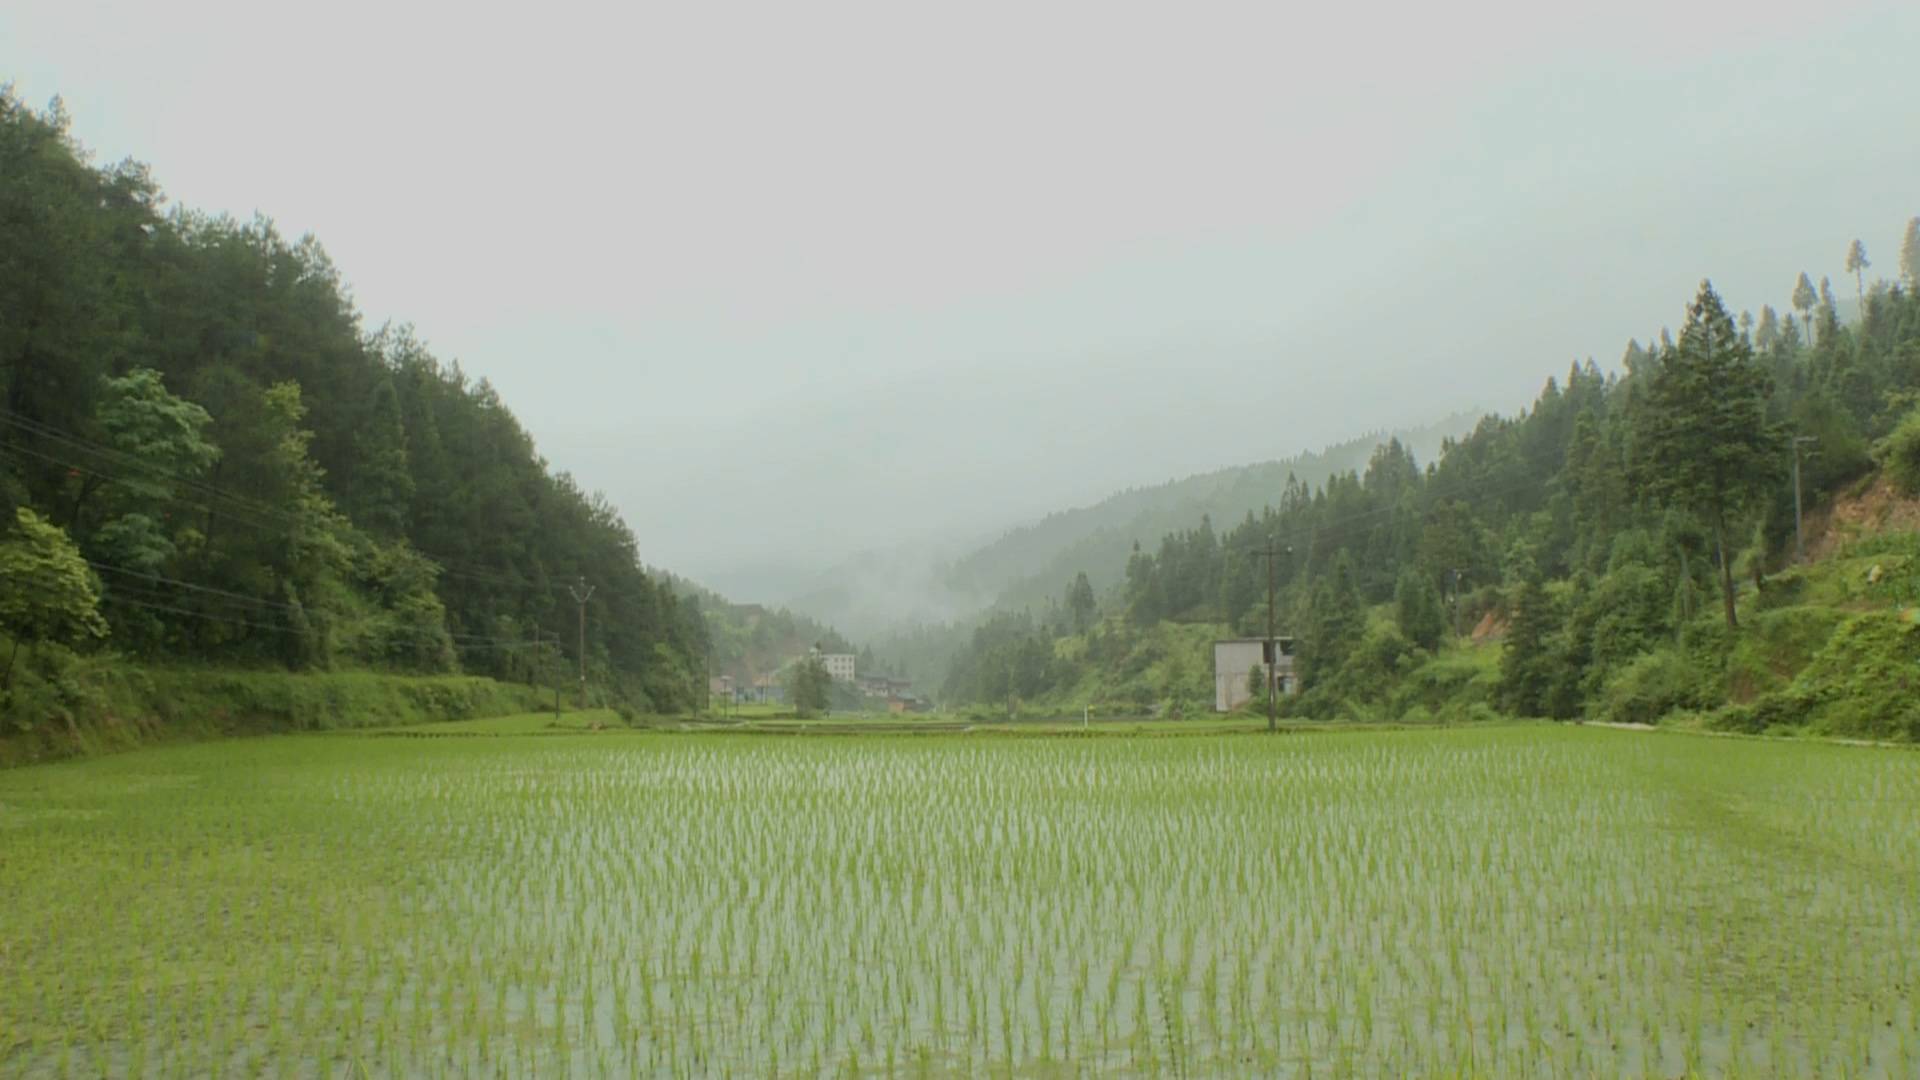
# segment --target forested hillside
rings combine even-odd
[[[108,653],[133,660],[322,671],[349,668],[421,673],[465,672],[540,683],[577,663],[574,583],[591,585],[585,620],[588,681],[594,696],[636,708],[671,709],[695,703],[706,644],[702,621],[641,566],[633,534],[610,504],[550,467],[491,386],[436,358],[408,327],[364,328],[340,274],[314,238],[286,239],[265,217],[245,222],[168,207],[155,179],[135,161],[96,168],[72,138],[58,102],[42,113],[25,106],[0,89],[0,594],[0,659],[18,723],[59,696],[63,670],[78,655]],[[45,687],[52,698],[21,697],[26,682]]]
[[[1163,703],[1202,708],[1212,695],[1205,643],[1212,634],[1263,632],[1267,571],[1259,550],[1272,542],[1281,632],[1298,636],[1305,693],[1286,704],[1297,715],[1383,717],[1468,706],[1520,715],[1648,720],[1686,711],[1741,729],[1803,724],[1851,734],[1920,736],[1920,637],[1911,606],[1920,602],[1920,538],[1907,526],[1829,537],[1816,564],[1797,556],[1794,476],[1804,505],[1819,508],[1876,483],[1894,501],[1920,494],[1920,218],[1906,228],[1896,281],[1869,279],[1867,251],[1856,240],[1844,258],[1860,317],[1843,325],[1831,282],[1799,275],[1788,312],[1731,313],[1704,282],[1679,333],[1629,344],[1618,370],[1604,372],[1589,361],[1548,382],[1532,408],[1512,417],[1490,416],[1425,466],[1397,441],[1381,447],[1364,467],[1316,485],[1289,482],[1262,513],[1220,527],[1207,518],[1132,553],[1124,580],[1099,609],[1083,582],[1056,580],[1057,602],[1040,614],[1006,614],[977,630],[946,685],[950,700]],[[1204,627],[1177,647],[1194,655],[1170,658],[1166,626]]]
[[[854,646],[833,627],[785,609],[753,604],[738,604],[692,581],[662,572],[684,606],[691,608],[705,622],[710,648],[708,659],[712,675],[732,675],[737,681],[773,673],[814,646],[830,653],[854,653]],[[861,670],[870,670],[873,665],[869,661]]]

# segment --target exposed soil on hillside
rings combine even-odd
[[[1865,534],[1896,530],[1920,530],[1920,500],[1906,497],[1897,492],[1891,482],[1883,476],[1876,476],[1870,485],[1860,491],[1842,496],[1831,505],[1809,514],[1805,523],[1809,539],[1808,554],[1814,560],[1830,557],[1849,540]]]

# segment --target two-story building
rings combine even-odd
[[[1214,643],[1215,693],[1215,712],[1229,712],[1256,696],[1264,698],[1264,682],[1269,670],[1277,681],[1276,688],[1280,695],[1296,694],[1300,687],[1295,673],[1294,638],[1278,636],[1273,642],[1277,656],[1269,654],[1267,638],[1243,638],[1219,640]]]

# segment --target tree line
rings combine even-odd
[[[588,581],[585,652],[591,682],[613,701],[665,710],[695,704],[707,633],[698,612],[642,568],[633,532],[604,498],[550,467],[492,386],[435,357],[408,326],[364,327],[339,272],[314,237],[286,238],[263,216],[247,222],[170,207],[146,166],[130,160],[98,168],[74,139],[63,107],[32,110],[0,86],[0,550],[10,601],[0,612],[0,633],[54,665],[65,649],[102,641],[128,657],[311,669],[351,666],[413,672],[462,671],[533,682],[578,665],[578,612],[567,586]],[[85,573],[47,573],[49,560]]]

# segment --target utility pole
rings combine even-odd
[[[1016,664],[1017,654],[1010,654],[1008,664],[1008,722],[1014,721],[1016,717]]]
[[[594,587],[586,583],[584,576],[580,576],[576,585],[569,586],[569,590],[578,605],[579,679],[579,707],[584,710],[586,706],[586,656],[585,647],[586,605],[594,591]]]
[[[553,666],[554,711],[556,723],[560,720],[562,709],[562,695],[561,672],[563,664],[563,655],[561,649],[561,634],[556,629],[554,644],[555,661]],[[540,635],[540,640],[544,643],[544,631],[537,631]]]
[[[1453,580],[1452,600],[1453,604],[1453,619],[1456,638],[1463,636],[1460,617],[1461,613],[1461,607],[1460,582],[1463,571],[1459,568],[1453,568],[1451,572]]]
[[[1266,638],[1264,650],[1268,727],[1270,733],[1277,731],[1277,717],[1276,672],[1278,656],[1275,622],[1275,591],[1276,587],[1275,568],[1276,561],[1283,549],[1290,557],[1292,550],[1290,546],[1280,549],[1270,533],[1266,546],[1254,552],[1265,558],[1267,570],[1267,605]]]
[[[1792,438],[1793,462],[1792,471],[1793,475],[1795,522],[1796,562],[1805,562],[1805,557],[1802,518],[1801,453],[1803,445],[1814,443],[1816,439],[1811,436],[1797,435]]]

